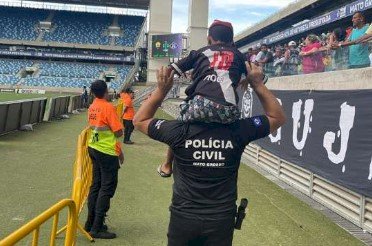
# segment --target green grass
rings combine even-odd
[[[48,98],[61,96],[68,95],[72,95],[72,93],[55,93],[37,94],[19,94],[8,92],[0,92],[0,102],[9,101],[26,99],[43,98]]]
[[[70,196],[72,183],[72,164],[74,159],[76,138],[85,125],[86,115],[82,114],[67,120],[37,125],[34,132],[17,132],[0,137],[0,154],[1,158],[0,173],[1,184],[0,189],[0,239],[59,200]],[[165,156],[166,146],[151,140],[142,134],[135,132],[133,138],[135,145],[123,147],[125,155],[125,164],[119,171],[119,184],[115,196],[112,200],[108,224],[111,229],[118,234],[118,238],[111,241],[97,240],[96,245],[136,245],[140,246],[157,245],[166,245],[167,240],[166,235],[169,218],[168,208],[170,203],[172,179],[161,179],[156,172],[157,165],[162,162]],[[238,246],[253,245],[310,245],[342,245],[349,246],[363,244],[321,214],[277,186],[247,166],[242,164],[239,175],[239,195],[250,199],[248,214],[241,231],[235,231],[234,245]],[[49,236],[49,227],[43,226],[41,232],[43,239],[41,245],[48,245],[44,242]],[[92,245],[79,233],[78,238],[78,245]],[[18,245],[30,245],[28,238]],[[85,218],[86,208],[80,220],[82,224]],[[61,238],[58,244],[62,245]]]

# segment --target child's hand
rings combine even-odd
[[[246,66],[248,74],[247,77],[247,79],[253,89],[258,86],[264,84],[264,77],[265,77],[261,67],[256,65],[255,64],[246,62]]]

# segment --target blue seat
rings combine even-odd
[[[144,21],[144,17],[138,16],[120,16],[118,21],[119,25],[119,27],[123,30],[124,34],[122,37],[116,37],[115,41],[116,45],[132,47],[135,45],[139,34],[141,30],[142,25]]]
[[[93,44],[100,45],[109,45],[109,38],[105,32],[112,23],[113,16],[105,14],[83,13],[79,12],[75,12],[57,11],[53,19],[52,26],[54,30],[50,32],[45,34],[44,39],[46,41],[51,41],[63,43]]]
[[[13,75],[10,75],[0,74],[0,84],[12,85],[16,85],[19,82],[20,78]]]
[[[100,74],[105,71],[108,71],[112,66],[114,70],[118,75],[116,80],[112,81],[111,88],[116,90],[120,89],[122,84],[129,72],[132,67],[127,65],[123,66],[99,64],[94,64],[67,62],[61,62],[39,61],[40,77],[26,77],[23,84],[27,86],[52,87],[77,88],[81,88],[85,86],[89,87],[92,82],[100,77]]]
[[[34,40],[38,37],[39,33],[37,29],[37,24],[47,18],[49,11],[41,10],[30,9],[20,8],[4,7],[0,7],[0,38],[4,39],[27,40]]]

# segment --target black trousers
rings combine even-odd
[[[189,219],[171,212],[170,221],[168,231],[168,246],[231,246],[232,244],[234,228],[235,218],[233,215],[231,218],[222,219],[218,220],[209,220]]]
[[[96,150],[92,148],[88,148],[88,151],[93,163],[93,179],[88,198],[88,224],[92,225],[91,231],[97,232],[101,230],[106,213],[109,209],[110,205],[110,199],[113,197],[116,190],[118,181],[118,177],[119,161],[117,156],[113,156],[105,154]]]
[[[130,138],[132,133],[134,129],[133,121],[131,120],[125,120],[124,118],[123,122],[124,128],[124,142],[126,141],[130,141]]]

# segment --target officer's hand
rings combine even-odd
[[[124,162],[124,155],[122,152],[119,156],[119,161],[121,166]]]
[[[261,67],[254,64],[255,63],[250,63],[246,62],[246,66],[248,74],[247,77],[247,79],[253,89],[257,87],[258,86],[263,85],[264,75],[263,71]]]
[[[173,82],[174,72],[171,68],[162,66],[157,72],[157,78],[158,86],[159,90],[165,94],[167,94],[172,87],[173,86]]]

